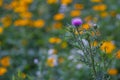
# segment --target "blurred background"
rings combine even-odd
[[[82,51],[76,49],[67,42],[64,38],[65,31],[64,29],[69,25],[71,25],[71,19],[75,17],[79,17],[82,18],[83,22],[84,22],[82,26],[86,29],[90,28],[89,27],[89,24],[98,24],[101,36],[99,40],[101,41],[106,40],[113,41],[115,44],[117,49],[119,50],[120,46],[120,36],[119,38],[120,32],[120,0],[0,0],[0,80],[11,80],[13,75],[15,75],[20,71],[22,75],[21,76],[22,78],[27,80],[26,77],[27,75],[31,76],[32,80],[91,80],[91,76],[89,76],[90,72],[88,72],[89,68],[83,64],[76,60],[76,54],[74,53],[79,53]],[[118,69],[118,73],[119,71],[120,65],[115,64],[114,67]],[[119,59],[117,63],[118,64],[120,64]]]

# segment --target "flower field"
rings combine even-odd
[[[0,0],[0,80],[120,80],[120,22],[120,11],[119,7],[120,3],[120,0]]]

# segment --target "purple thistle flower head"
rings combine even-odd
[[[71,22],[73,26],[78,27],[81,25],[82,25],[83,22],[82,21],[80,18],[73,18]]]

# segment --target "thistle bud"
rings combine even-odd
[[[83,22],[82,21],[80,18],[73,18],[71,22],[73,26],[78,27],[81,25],[82,25]]]

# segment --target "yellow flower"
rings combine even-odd
[[[108,70],[108,74],[111,75],[117,75],[118,74],[118,70],[113,68],[112,68]]]
[[[66,48],[68,46],[67,42],[62,42],[61,47],[62,48]]]
[[[37,28],[41,28],[45,25],[45,21],[41,19],[34,21],[33,26]]]
[[[19,19],[15,21],[14,24],[16,26],[27,26],[29,24],[29,20],[27,19]]]
[[[54,67],[55,65],[54,66],[55,60],[54,58],[48,58],[47,61],[47,65],[51,67]]]
[[[50,4],[54,4],[58,2],[58,0],[47,0],[47,3]]]
[[[97,41],[93,41],[95,42],[91,43],[91,47],[92,46],[96,47],[98,43]]]
[[[101,12],[100,16],[103,18],[107,17],[109,14],[106,12]]]
[[[75,4],[74,7],[75,9],[79,9],[79,10],[84,8],[84,5],[82,4]]]
[[[95,32],[92,31],[92,36],[96,36],[94,35],[100,36],[101,34],[98,30]]]
[[[7,71],[7,69],[3,67],[0,67],[0,76],[4,75]]]
[[[91,0],[89,1],[98,3],[104,1],[102,0]]]
[[[15,6],[14,12],[19,13],[23,12],[27,12],[28,11],[28,7],[26,6],[17,6],[16,8]]]
[[[48,52],[48,54],[52,55],[51,54],[53,55],[58,53],[59,52],[55,49],[49,49]]]
[[[3,28],[1,26],[0,28],[0,34],[4,33],[3,32]]]
[[[10,7],[13,9],[17,7],[19,4],[19,2],[15,0],[10,3]]]
[[[4,7],[4,9],[9,10],[13,9],[11,8],[13,7],[9,4],[5,4]]]
[[[32,0],[20,0],[23,2],[27,4],[30,4],[34,1]]]
[[[60,57],[59,59],[58,57],[58,61],[59,63],[63,63],[64,62],[64,58]]]
[[[21,76],[24,80],[26,78],[26,74],[24,73],[22,73]]]
[[[97,23],[98,19],[99,18],[95,17],[93,19],[94,23]]]
[[[61,0],[61,4],[67,5],[73,2],[71,1],[73,0]]]
[[[65,16],[63,15],[65,14],[59,13],[55,15],[54,16],[54,20],[58,20],[56,21],[60,20],[63,20]]]
[[[116,56],[117,59],[120,59],[120,50],[118,50]]]
[[[53,54],[57,54],[58,51],[55,49],[53,49]]]
[[[86,22],[90,22],[93,18],[92,16],[86,16],[85,19]]]
[[[49,39],[49,42],[52,44],[56,43],[60,43],[61,41],[61,39],[56,37],[53,37]]]
[[[0,0],[0,8],[3,4],[3,0]]]
[[[60,22],[55,22],[53,25],[54,28],[57,29],[61,29],[62,27],[62,23]]]
[[[52,30],[51,27],[47,26],[46,29],[47,33],[48,32]]]
[[[95,36],[96,33],[93,31],[91,33],[92,36]]]
[[[78,10],[72,10],[70,13],[71,18],[72,17],[76,17],[80,16],[81,12]]]
[[[113,17],[115,17],[117,14],[117,12],[115,11],[110,11],[110,15]]]
[[[77,28],[79,29],[79,34],[77,30],[76,29],[74,33],[77,34],[75,35],[81,34],[85,33],[84,32],[82,27]]]
[[[93,10],[98,11],[105,11],[107,8],[108,7],[104,4],[101,4],[93,6]]]
[[[105,42],[104,41],[100,48],[103,52],[104,51],[109,54],[110,53],[115,49],[115,45],[112,43],[114,42],[108,41]]]
[[[8,15],[4,17],[1,19],[1,21],[3,25],[3,27],[9,27],[11,25],[12,21],[11,16]]]
[[[4,57],[0,60],[1,65],[5,67],[11,66],[10,65],[10,57],[8,56]]]
[[[19,15],[23,18],[27,18],[28,19],[32,17],[32,13],[30,12],[24,12]]]

